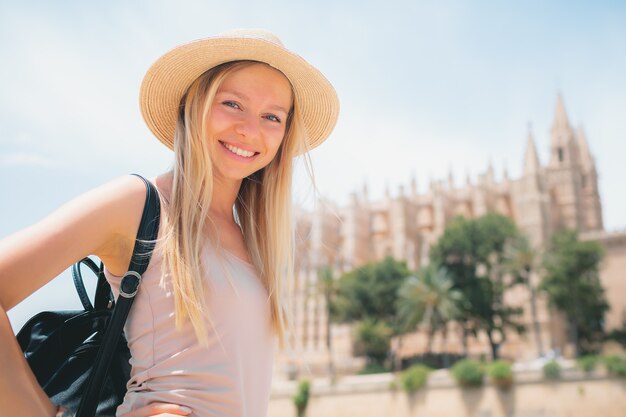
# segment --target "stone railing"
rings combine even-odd
[[[431,374],[425,387],[410,396],[400,388],[392,389],[393,374],[383,374],[343,377],[333,386],[326,380],[312,380],[310,403],[306,417],[344,417],[348,416],[369,417],[406,417],[418,415],[434,416],[501,417],[519,416],[532,417],[583,417],[599,415],[604,417],[623,416],[626,409],[626,378],[612,378],[603,371],[587,374],[575,369],[563,369],[559,381],[546,381],[541,370],[516,371],[514,385],[505,392],[486,381],[482,388],[459,388],[447,371],[436,371]],[[274,417],[290,417],[296,415],[292,400],[297,382],[278,382],[274,383],[268,416]]]

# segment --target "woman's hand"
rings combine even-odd
[[[120,417],[167,417],[186,416],[188,415],[193,411],[188,407],[176,404],[164,403],[152,403],[146,406],[121,415]]]

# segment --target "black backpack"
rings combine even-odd
[[[53,403],[62,405],[76,413],[76,417],[114,417],[117,408],[123,400],[130,375],[130,354],[123,332],[123,327],[140,284],[141,276],[148,266],[157,236],[160,218],[160,205],[157,190],[148,180],[138,175],[145,182],[147,190],[145,204],[130,265],[120,284],[120,295],[116,303],[104,274],[102,261],[98,267],[92,259],[86,258],[72,266],[72,272],[74,283],[84,309],[83,311],[48,311],[37,314],[24,325],[17,335],[17,339],[36,378]],[[93,306],[86,293],[80,266],[85,265],[98,276]]]

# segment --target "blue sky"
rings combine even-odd
[[[520,174],[529,122],[543,163],[548,159],[549,135],[557,93],[561,91],[571,124],[584,127],[598,166],[606,229],[626,228],[626,198],[622,181],[626,151],[626,8],[623,2],[537,1],[520,2],[378,1],[321,1],[312,2],[116,1],[94,3],[80,2],[0,2],[0,191],[2,195],[0,237],[34,222],[75,195],[120,175],[136,172],[153,177],[169,168],[172,155],[145,129],[137,106],[139,85],[146,69],[163,52],[180,43],[239,27],[264,27],[277,33],[286,45],[320,68],[337,88],[342,107],[339,124],[328,142],[312,153],[318,192],[340,203],[367,181],[372,198],[382,196],[387,185],[393,194],[415,174],[420,191],[427,189],[429,180],[446,178],[450,169],[460,186],[468,172],[473,181],[492,161],[499,178],[505,166],[513,179]],[[10,313],[16,323],[45,300],[58,309],[72,296],[64,277]],[[298,201],[306,205],[311,198],[310,188],[299,181]]]

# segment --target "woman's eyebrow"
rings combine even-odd
[[[290,112],[283,107],[278,105],[271,105],[267,107],[270,109],[277,110],[282,112],[286,114],[287,114]]]
[[[243,100],[248,100],[249,98],[248,96],[235,90],[222,90],[217,92],[223,94],[230,94],[234,95]]]
[[[248,96],[243,93],[240,92],[235,90],[227,89],[229,90],[222,90],[217,93],[220,94],[231,94],[237,97],[242,100],[248,100],[249,98]],[[288,115],[289,111],[283,107],[277,104],[270,104],[268,107],[269,109],[281,111]]]

